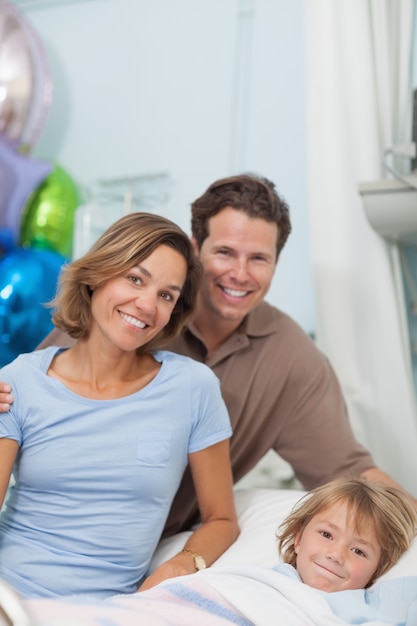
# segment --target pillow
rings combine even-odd
[[[280,559],[278,553],[275,533],[279,525],[292,509],[305,492],[300,490],[284,490],[270,489],[251,489],[235,491],[235,503],[241,532],[238,538],[212,566],[244,564],[271,567],[279,563]],[[152,560],[150,570],[151,572],[162,562],[173,556],[183,548],[187,539],[193,533],[190,531],[177,534],[161,541]],[[417,575],[417,540],[415,539],[410,548],[401,558],[397,564],[382,576],[379,580],[406,576]]]
[[[404,553],[396,564],[378,579],[378,581],[386,580],[406,576],[417,576],[417,541],[415,537],[409,549]]]
[[[257,489],[235,490],[235,503],[241,532],[237,540],[228,549],[212,566],[223,565],[247,564],[262,565],[270,568],[279,562],[275,532],[279,524],[286,516],[298,500],[306,492],[297,490]],[[150,570],[151,572],[161,563],[174,555],[182,549],[192,532],[186,531],[162,540],[159,545],[151,562]]]

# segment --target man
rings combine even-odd
[[[205,270],[195,316],[179,338],[170,346],[172,350],[208,364],[220,379],[223,394],[231,419],[234,433],[230,444],[234,480],[238,482],[272,448],[291,464],[298,479],[307,490],[339,476],[361,476],[398,486],[393,479],[376,467],[372,457],[354,438],[339,383],[329,362],[294,320],[264,300],[272,280],[279,255],[291,230],[288,206],[277,194],[273,182],[251,175],[239,175],[214,182],[192,205],[192,242]],[[167,523],[165,533],[169,535],[188,528],[197,520],[197,510],[190,472],[186,470]],[[68,345],[68,338],[54,330],[41,347],[53,344]],[[2,410],[7,410],[11,397],[0,392],[0,402],[6,403]]]

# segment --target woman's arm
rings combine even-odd
[[[12,471],[19,447],[18,443],[14,440],[5,438],[0,438],[0,457],[1,461],[0,466],[0,508],[2,507],[9,484]]]
[[[239,530],[233,495],[233,483],[229,452],[229,440],[225,440],[201,451],[189,455],[189,461],[195,487],[202,523],[200,527],[191,535],[184,548],[189,550],[203,557],[208,567],[235,541],[239,534]],[[181,552],[159,566],[143,583],[139,590],[142,591],[151,587],[168,578],[192,573],[196,571],[193,556],[186,552]]]

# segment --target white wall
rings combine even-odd
[[[414,41],[412,60],[412,74],[411,83],[413,88],[417,88],[417,0],[414,0],[414,9],[413,32],[413,43]]]
[[[168,202],[160,211],[189,231],[189,204],[216,178],[244,171],[254,171],[272,179],[290,206],[294,230],[282,255],[268,300],[294,316],[309,333],[315,329],[312,277],[310,259],[306,180],[304,71],[304,0],[134,0],[15,0],[41,37],[49,59],[54,85],[54,95],[46,126],[33,154],[60,163],[80,185],[98,179],[167,171],[172,183]]]

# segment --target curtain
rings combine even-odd
[[[380,237],[368,223],[358,189],[359,183],[377,180],[387,176],[383,161],[384,150],[397,143],[408,143],[411,138],[411,111],[410,66],[412,40],[413,0],[306,0],[307,133],[308,197],[316,303],[317,341],[334,366],[342,385],[353,427],[358,438],[372,453],[377,465],[417,496],[414,477],[417,473],[417,416],[399,252],[398,247]]]

